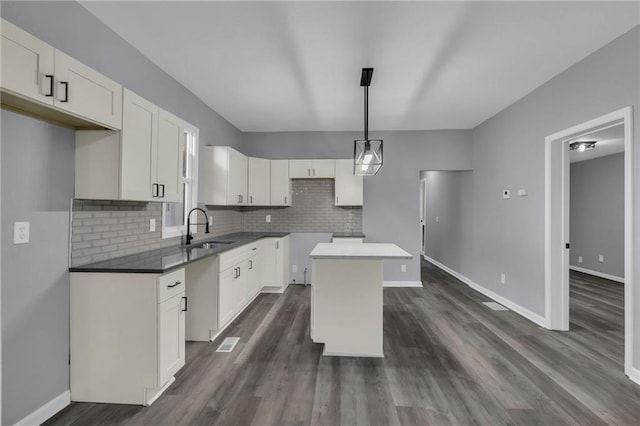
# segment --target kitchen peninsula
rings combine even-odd
[[[323,355],[333,356],[383,357],[383,259],[412,259],[411,255],[396,245],[388,243],[319,243],[309,255],[313,259],[311,307],[311,338],[315,343],[325,343]]]

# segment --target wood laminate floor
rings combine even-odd
[[[104,404],[73,403],[50,420],[47,425],[123,424],[128,425],[207,425],[217,424],[292,425],[375,425],[392,424],[415,425],[512,425],[559,425],[638,424],[640,417],[640,388],[623,375],[623,285],[576,272],[571,274],[571,332],[552,332],[539,327],[511,311],[494,312],[480,303],[489,299],[425,262],[423,266],[424,288],[389,288],[384,290],[384,359],[321,357],[322,345],[312,343],[309,336],[310,288],[291,286],[284,295],[262,294],[224,333],[242,338],[232,353],[215,353],[218,343],[187,343],[187,365],[177,374],[175,383],[150,407]]]

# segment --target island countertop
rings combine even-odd
[[[412,259],[412,255],[396,245],[392,243],[346,243],[342,244],[324,243],[318,243],[309,256],[313,259]]]

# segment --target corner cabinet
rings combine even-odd
[[[182,201],[182,186],[180,182],[183,173],[182,156],[185,141],[184,124],[182,120],[127,89],[124,89],[122,131],[118,132],[89,130],[76,132],[76,175],[75,198],[90,199],[178,202]]]
[[[206,146],[204,149],[204,165],[205,169],[203,187],[204,185],[204,203],[208,205],[243,206],[248,204],[247,198],[248,184],[248,157],[236,150],[227,146]]]
[[[354,175],[354,162],[350,159],[339,159],[335,161],[335,206],[363,206],[363,176]]]
[[[270,160],[270,205],[275,206],[291,206],[291,187],[289,171],[289,160]]]
[[[0,84],[2,88],[2,103],[13,107],[54,121],[66,123],[80,127],[91,127],[92,123],[115,130],[121,129],[122,120],[122,86],[87,66],[33,36],[2,18],[1,25],[1,50],[2,68]]]
[[[70,363],[71,401],[149,405],[174,381],[174,375],[185,365],[185,316],[188,306],[185,294],[185,275],[184,268],[164,274],[88,273],[70,273],[70,338],[71,342]]]
[[[290,178],[335,178],[335,160],[329,159],[324,159],[302,160],[297,159],[293,160],[289,160],[289,167]]]

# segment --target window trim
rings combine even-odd
[[[187,134],[192,134],[195,141],[194,152],[194,160],[192,166],[191,187],[192,201],[192,205],[198,206],[199,157],[199,129],[196,127],[186,122],[183,122],[183,129],[185,137],[183,143],[187,143]],[[186,224],[170,227],[164,227],[166,210],[164,205],[168,203],[162,203],[162,225],[161,236],[162,240],[170,238],[180,237],[186,234]],[[181,177],[180,180],[180,185],[183,185],[185,178]],[[195,234],[197,231],[196,227],[193,227],[192,233]],[[186,223],[186,211],[184,219]]]

